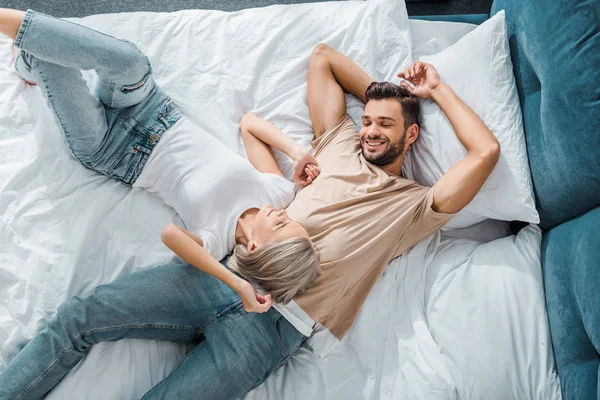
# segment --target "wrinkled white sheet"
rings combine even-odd
[[[536,228],[528,228],[525,237],[512,247],[503,242],[502,252],[515,255],[511,260],[513,275],[489,261],[484,270],[497,272],[492,280],[466,263],[476,243],[438,252],[439,236],[435,236],[392,263],[368,299],[356,323],[344,341],[322,359],[309,349],[320,344],[314,339],[262,385],[246,396],[250,399],[360,398],[371,399],[533,398],[554,400],[559,394],[549,345],[539,262],[540,236]],[[34,334],[67,296],[88,293],[92,288],[126,274],[168,262],[172,255],[159,241],[160,230],[170,221],[181,222],[172,210],[142,190],[133,190],[89,171],[69,157],[53,119],[37,88],[26,86],[13,72],[8,40],[0,39],[0,282],[0,370]],[[182,12],[173,17],[143,13],[137,19],[128,14],[89,17],[81,21],[95,28],[133,40],[151,57],[157,80],[195,122],[240,152],[236,123],[245,111],[255,111],[277,124],[306,147],[310,138],[307,109],[297,106],[304,102],[308,52],[298,59],[286,57],[287,51],[298,51],[293,41],[281,39],[291,32],[303,30],[306,50],[323,40],[347,47],[348,54],[378,79],[390,79],[411,52],[400,45],[409,39],[403,4],[399,4],[395,26],[377,23],[377,37],[395,50],[382,46],[388,59],[374,58],[364,50],[375,38],[361,42],[356,32],[342,33],[341,26],[357,26],[361,18],[340,23],[338,32],[319,39],[320,21],[302,19],[302,8],[294,10],[300,21],[284,32],[275,28],[274,20],[263,19],[265,37],[259,45],[246,44],[254,65],[234,64],[235,55],[222,45],[235,33],[218,24],[226,20],[245,25],[239,14],[228,16],[218,12]],[[138,398],[167,375],[185,355],[185,346],[166,342],[127,340],[95,346],[81,363],[52,391],[48,398],[123,399]],[[503,323],[490,332],[488,322],[473,315],[496,315]],[[259,90],[264,86],[281,89],[281,94],[255,108],[269,93]],[[501,247],[493,242],[480,252],[491,255]],[[195,23],[181,24],[194,13],[203,14]],[[205,77],[197,81],[184,73],[186,68]],[[478,288],[469,298],[461,298],[462,289]],[[355,100],[349,104],[351,116],[361,110]],[[281,64],[269,65],[270,56],[280,60]],[[449,250],[456,264],[448,265]],[[176,46],[171,45],[174,35],[180,40]],[[256,71],[274,71],[272,75],[261,74]],[[476,382],[467,378],[475,371]],[[518,256],[521,249],[531,256]],[[290,166],[280,159],[287,172]],[[513,293],[505,288],[521,288]],[[514,238],[500,239],[512,243]]]

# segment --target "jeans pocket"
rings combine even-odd
[[[138,89],[144,85],[148,80],[151,76],[151,72],[149,72],[138,82],[132,85],[126,85],[121,87],[121,92],[129,92]]]
[[[147,157],[147,154],[136,149],[134,145],[126,149],[123,153],[116,158],[110,167],[106,172],[107,175],[120,180],[127,184],[131,184],[137,177],[137,173],[138,167],[144,157]]]

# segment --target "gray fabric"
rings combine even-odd
[[[319,0],[189,0],[97,0],[90,1],[74,0],[0,0],[0,7],[4,7],[25,10],[29,8],[51,15],[59,17],[81,17],[94,14],[141,11],[169,12],[186,9],[214,9],[228,11],[234,11],[247,8],[267,6],[273,4],[290,4],[297,3],[318,2]],[[407,7],[409,15],[443,15],[489,13],[491,6],[492,0],[458,0],[436,1],[420,1],[408,0]]]
[[[320,0],[284,0],[280,1],[268,0],[154,0],[96,0],[92,1],[72,0],[0,0],[0,7],[12,8],[25,10],[30,8],[40,12],[59,17],[66,18],[82,17],[95,14],[140,11],[169,12],[186,9],[212,9],[230,11],[256,7],[261,7],[279,3],[286,4],[316,2]]]
[[[407,0],[407,9],[409,15],[446,15],[469,14],[489,14],[493,0],[458,0],[436,1],[425,1],[411,2],[411,0]]]

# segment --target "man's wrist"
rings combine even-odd
[[[431,98],[437,103],[439,103],[440,98],[441,99],[452,92],[451,88],[445,83],[444,82],[440,82],[440,83],[436,88],[431,91]]]

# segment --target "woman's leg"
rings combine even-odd
[[[21,48],[15,66],[21,76],[28,80],[38,82],[59,125],[70,153],[87,167],[125,181],[127,177],[117,172],[127,172],[134,161],[139,158],[133,149],[134,145],[124,132],[109,132],[109,126],[123,130],[120,124],[112,124],[103,105],[119,108],[140,104],[157,87],[151,77],[151,70],[147,59],[132,43],[120,40],[79,25],[28,10],[27,13],[14,10],[0,9],[0,31],[15,39],[15,45]],[[91,95],[79,69],[96,69],[100,78],[94,90],[95,96]],[[114,166],[112,160],[123,156],[121,166]]]
[[[240,303],[239,297],[233,290],[221,282],[187,264],[175,263],[167,266],[154,268],[123,277],[111,283],[97,287],[86,297],[73,297],[60,306],[56,315],[42,332],[37,336],[14,358],[0,375],[0,399],[40,399],[47,393],[82,359],[89,348],[99,342],[114,341],[126,338],[136,338],[175,341],[191,341],[199,337],[203,328],[218,317],[219,313]]]
[[[46,62],[78,70],[95,70],[100,79],[94,93],[106,106],[114,108],[125,108],[140,103],[152,90],[155,84],[151,76],[152,72],[149,60],[134,43],[116,38],[75,23],[67,21],[30,10],[24,14],[15,37],[15,45],[31,56]],[[14,23],[5,23],[10,26],[1,32],[11,34]],[[2,19],[2,9],[0,9],[0,22]]]
[[[72,156],[89,167],[89,160],[100,148],[108,131],[108,125],[105,108],[102,103],[91,94],[80,71],[41,60],[21,51],[17,57],[15,67],[22,78],[32,81],[37,82],[45,97],[58,125],[61,129],[65,142]]]
[[[4,34],[14,40],[16,38],[19,27],[25,15],[25,11],[4,8],[0,8],[0,33]]]
[[[143,400],[167,399],[175,398],[184,399],[201,398],[215,400],[239,398],[262,382],[294,353],[306,338],[298,331],[274,309],[262,314],[244,312],[241,305],[206,328],[204,332],[206,339],[197,346],[169,376],[145,395]]]

